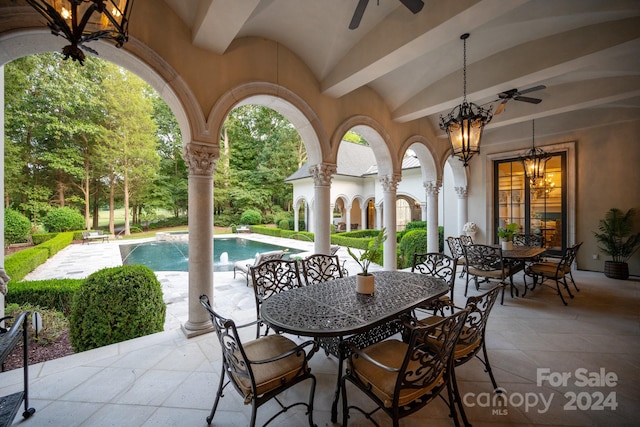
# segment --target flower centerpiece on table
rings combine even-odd
[[[463,227],[463,231],[466,233],[476,233],[479,229],[477,225],[473,222],[466,222]]]

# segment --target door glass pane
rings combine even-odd
[[[563,252],[563,211],[562,207],[563,203],[562,166],[562,156],[556,155],[547,162],[545,180],[538,180],[530,190],[530,207],[531,229],[533,233],[543,234],[545,245],[550,251]]]
[[[511,161],[498,164],[498,211],[496,229],[499,227],[504,227],[509,223],[515,223],[519,224],[521,233],[525,228],[526,211],[525,204],[524,170],[521,162],[515,162]]]
[[[496,187],[493,192],[495,201],[494,214],[496,234],[493,241],[497,242],[497,228],[502,227],[509,223],[516,222],[519,226],[519,232],[526,234],[541,234],[544,238],[544,244],[550,254],[558,254],[564,251],[566,238],[566,202],[564,170],[565,154],[559,153],[552,156],[546,164],[546,171],[544,180],[538,180],[533,186],[525,177],[522,163],[516,159],[495,162],[494,168]]]

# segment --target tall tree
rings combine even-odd
[[[156,126],[152,118],[153,104],[151,98],[145,95],[146,83],[133,74],[109,63],[105,68],[104,84],[108,108],[108,138],[100,148],[101,161],[112,168],[111,180],[115,186],[116,181],[121,182],[124,204],[124,235],[130,235],[130,201],[137,202],[154,181],[159,164],[155,135]],[[112,203],[109,209],[115,209]]]

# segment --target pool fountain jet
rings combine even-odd
[[[223,252],[220,256],[220,263],[223,264],[229,264],[229,259],[228,254],[227,252]]]

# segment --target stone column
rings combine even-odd
[[[383,189],[383,197],[384,215],[383,219],[384,225],[387,231],[387,238],[384,244],[384,270],[391,271],[397,270],[396,250],[397,246],[395,235],[396,231],[396,211],[395,207],[397,186],[401,178],[397,175],[387,175],[380,177],[380,182]]]
[[[4,97],[4,66],[0,66],[0,127],[3,131],[2,139],[0,137],[0,148],[2,155],[2,160],[0,164],[0,194],[4,195],[4,166],[5,162],[4,149]],[[7,286],[10,279],[6,274],[4,267],[4,253],[0,260],[0,318],[4,317],[5,313],[5,295],[7,291]],[[0,206],[0,224],[2,224],[2,228],[0,230],[0,238],[4,243],[4,202]],[[4,322],[0,322],[0,326],[4,326]]]
[[[368,217],[367,215],[368,211],[368,203],[365,202],[363,207],[362,203],[360,206],[361,212],[361,224],[360,229],[365,229],[367,225],[367,221]]]
[[[294,231],[298,232],[299,230],[299,206],[297,205],[295,206],[294,207]]]
[[[345,207],[346,212],[345,217],[346,227],[346,231],[351,231],[351,210],[352,206],[350,203],[349,205]]]
[[[330,199],[330,192],[332,177],[336,172],[337,168],[336,165],[328,164],[319,164],[310,166],[309,170],[314,180],[314,197],[315,201],[314,232],[315,239],[314,250],[317,253],[330,253],[330,218],[332,218],[332,213]]]
[[[383,207],[383,203],[378,203],[380,204],[375,205],[376,209],[376,221],[372,229],[378,229],[382,228],[382,219]]]
[[[426,202],[424,203],[420,203],[421,213],[421,220],[426,222],[428,217],[427,203]]]
[[[192,141],[183,149],[183,156],[189,169],[188,186],[189,258],[189,302],[188,321],[182,327],[185,334],[190,337],[208,332],[213,328],[207,313],[202,307],[199,301],[199,296],[206,293],[214,304],[215,298],[213,291],[213,175],[219,155],[219,147]]]
[[[439,252],[438,214],[438,198],[440,183],[436,181],[431,181],[429,182],[424,182],[426,192],[427,208],[427,252]]]
[[[457,235],[461,235],[464,234],[463,229],[465,223],[468,222],[467,210],[468,198],[468,191],[466,186],[464,187],[454,187],[458,197],[457,206],[457,216],[458,220],[457,225]]]

